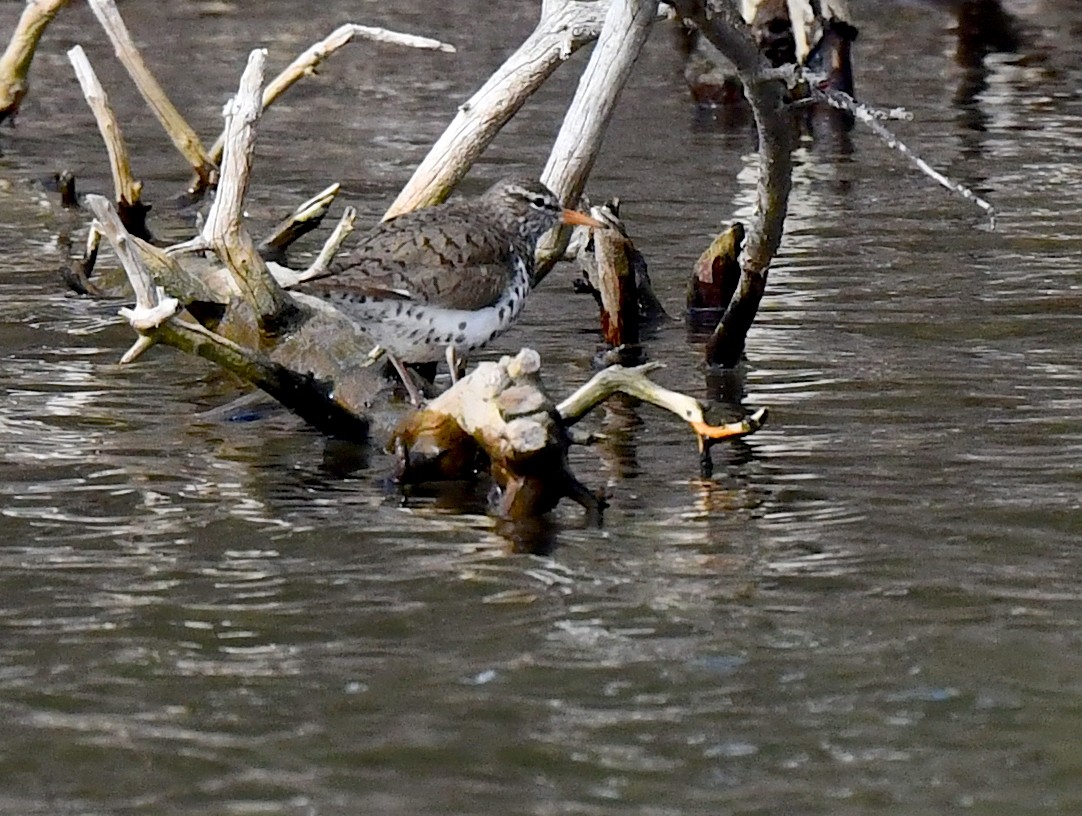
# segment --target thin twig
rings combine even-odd
[[[352,233],[357,214],[354,207],[346,207],[340,220],[313,263],[299,278],[299,283],[324,274],[346,238]]]
[[[885,111],[874,109],[857,101],[842,91],[827,88],[821,83],[822,76],[805,71],[805,75],[813,99],[828,104],[834,108],[848,112],[866,125],[883,140],[887,147],[896,150],[926,175],[943,187],[969,201],[983,210],[989,219],[991,229],[995,231],[997,214],[993,205],[966,186],[947,177],[914,152],[884,125],[882,121],[892,119],[912,120],[912,115],[900,107]]]
[[[278,98],[303,77],[315,74],[319,65],[348,43],[357,38],[421,49],[451,53],[455,52],[454,46],[435,39],[397,32],[382,28],[345,23],[323,39],[311,46],[295,58],[292,63],[267,84],[263,92],[262,105],[264,110],[272,105]],[[210,159],[216,164],[220,164],[225,141],[224,130],[209,152]],[[193,184],[193,193],[198,188]]]

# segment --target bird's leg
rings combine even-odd
[[[407,391],[411,403],[416,407],[420,407],[423,401],[423,398],[413,378],[412,373],[396,356],[385,350],[385,354],[399,375]]]
[[[454,345],[449,345],[446,349],[446,359],[450,374],[452,384],[457,383],[464,372],[465,364],[465,359],[459,356]]]

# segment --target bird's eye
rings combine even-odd
[[[546,199],[540,196],[536,196],[531,199],[530,202],[532,205],[538,208],[544,208],[548,205]]]

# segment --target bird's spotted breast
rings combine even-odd
[[[406,363],[441,360],[449,345],[461,354],[482,347],[507,330],[521,312],[530,288],[530,273],[536,239],[560,219],[559,200],[535,181],[504,181],[474,202],[458,201],[400,216],[375,228],[337,268],[327,283],[312,290],[341,308],[375,342]]]

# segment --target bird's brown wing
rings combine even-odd
[[[327,276],[302,285],[299,289],[318,295],[344,290],[385,299],[410,299],[452,309],[474,310],[493,304],[507,286],[511,273],[512,246],[509,237],[496,227],[464,212],[441,208],[440,218],[433,218],[424,210],[404,215],[380,225],[366,235],[348,255],[332,264]]]

